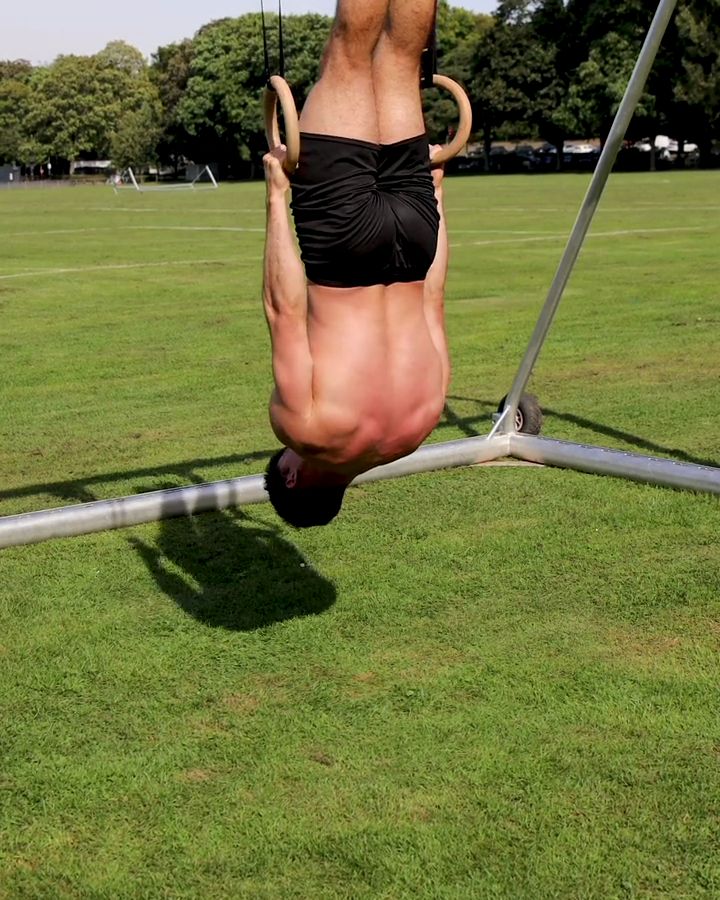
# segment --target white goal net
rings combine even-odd
[[[218,189],[218,184],[209,166],[202,167],[198,166],[188,166],[186,180],[182,182],[169,183],[155,182],[146,183],[141,177],[136,176],[132,168],[127,168],[122,172],[113,176],[109,181],[116,193],[122,190],[133,190],[137,192],[154,192],[203,189]]]

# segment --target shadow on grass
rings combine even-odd
[[[716,459],[710,459],[693,456],[678,448],[664,446],[641,437],[570,413],[563,413],[551,408],[543,406],[543,414],[547,417],[570,423],[605,437],[613,438],[648,454],[673,458],[677,460],[704,466],[717,467],[720,462]],[[477,404],[483,410],[477,416],[461,417],[455,413],[448,402],[444,409],[446,423],[458,429],[469,438],[489,433],[492,427],[492,415],[496,410],[499,401],[493,401],[454,395],[449,395],[447,399]]]
[[[332,583],[311,568],[297,549],[274,528],[259,524],[237,509],[190,517],[160,521],[157,541],[152,545],[134,537],[128,541],[138,553],[160,589],[188,614],[206,625],[240,631],[256,630],[284,620],[323,613],[336,601],[336,589]]]
[[[44,493],[52,495],[63,501],[91,502],[97,499],[90,489],[92,485],[157,476],[169,476],[174,475],[188,483],[193,481],[192,474],[195,470],[211,466],[238,464],[268,460],[277,449],[275,448],[247,453],[230,455],[213,458],[202,458],[160,467],[130,469],[97,474],[78,479],[28,485],[0,491],[0,500],[17,498]],[[151,486],[147,490],[160,490],[160,486]]]

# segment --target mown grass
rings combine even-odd
[[[716,498],[547,469],[494,467],[438,473],[354,489],[334,526],[303,534],[285,529],[265,506],[0,551],[0,897],[506,898],[719,896],[720,512]],[[269,348],[258,297],[263,218],[262,186],[244,185],[208,193],[116,196],[104,188],[0,192],[0,384],[0,514],[258,471],[275,445],[265,410],[270,383]],[[718,463],[718,300],[719,174],[615,176],[532,381],[546,413],[545,434],[710,463]],[[489,415],[512,380],[587,182],[582,176],[450,180],[448,203],[454,251],[447,306],[455,373],[446,416],[432,439],[446,440],[488,429]]]

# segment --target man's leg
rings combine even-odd
[[[437,0],[390,0],[387,19],[373,58],[373,82],[379,130],[379,143],[390,144],[423,134],[425,130],[420,91],[420,64],[423,49],[427,46],[434,20]]]
[[[391,144],[424,134],[425,130],[420,87],[420,71],[422,52],[428,45],[435,18],[437,0],[390,0],[388,19],[373,58],[373,80],[381,144]],[[436,170],[433,176],[440,220],[436,257],[428,273],[424,288],[424,310],[429,332],[441,361],[443,373],[443,390],[447,390],[450,374],[444,311],[444,292],[448,260],[448,247],[442,195],[442,170]]]
[[[387,19],[389,0],[338,0],[335,22],[325,51],[321,77],[309,95],[300,116],[300,127],[303,132],[351,138],[377,143],[379,136],[373,84],[373,54]]]

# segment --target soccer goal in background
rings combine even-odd
[[[210,168],[207,164],[202,168],[198,166],[188,168],[188,176],[184,182],[174,183],[145,183],[137,178],[132,168],[128,168],[111,179],[111,183],[115,192],[128,189],[140,192],[152,192],[202,189],[218,189],[218,184]]]

